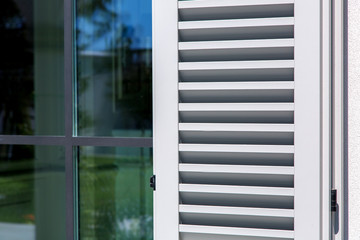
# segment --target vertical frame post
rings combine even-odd
[[[321,161],[321,222],[322,240],[326,240],[331,239],[331,186],[332,186],[331,182],[332,176],[331,172],[332,146],[332,115],[331,105],[332,97],[332,71],[331,73],[332,65],[332,33],[331,29],[332,25],[332,16],[331,11],[332,9],[331,0],[322,0],[321,11],[321,28],[322,26],[321,35],[321,51],[322,55],[321,74],[321,102],[321,146],[322,154]]]
[[[294,206],[295,210],[295,218],[294,222],[295,236],[295,240],[316,240],[321,239],[321,150],[321,13],[321,0],[295,0],[295,114],[294,118],[295,124],[295,134],[294,138],[295,146],[295,202]]]
[[[156,190],[154,193],[154,235],[156,240],[179,240],[179,215],[178,211],[179,203],[179,193],[178,188],[179,184],[178,169],[179,160],[178,143],[178,125],[179,121],[178,116],[178,4],[177,0],[153,0],[153,77],[154,81],[153,88],[153,102],[154,150],[154,172],[156,176]]]
[[[73,133],[73,39],[73,0],[64,0],[64,75],[65,93],[64,97],[65,101],[65,161],[66,183],[66,234],[67,240],[73,240],[75,237],[74,230],[75,226],[74,217],[75,219],[74,208],[74,201],[75,197],[74,188],[74,174],[73,151],[72,141]]]
[[[337,197],[338,207],[336,212],[333,217],[333,226],[334,224],[333,232],[335,240],[345,239],[345,223],[344,219],[345,213],[345,196],[344,192],[345,188],[344,179],[344,168],[345,164],[344,153],[344,89],[344,0],[332,0],[333,6],[332,12],[333,16],[332,34],[333,42],[332,46],[333,56],[333,63],[332,67],[333,71],[333,92],[332,90],[333,98],[333,147],[333,169],[332,173],[334,177],[332,182],[333,188],[337,189]]]

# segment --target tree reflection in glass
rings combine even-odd
[[[152,119],[152,90],[151,31],[151,0],[77,0],[76,32],[77,38],[77,79],[76,83],[77,91],[77,127],[78,135],[95,136],[151,137]]]

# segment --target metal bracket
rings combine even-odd
[[[155,175],[154,175],[150,177],[150,187],[153,188],[154,192],[156,189],[156,179]]]
[[[331,210],[332,212],[336,212],[337,210],[337,191],[338,190],[335,189],[331,190]]]

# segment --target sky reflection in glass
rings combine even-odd
[[[111,136],[134,137],[151,137],[152,87],[152,60],[151,49],[152,43],[151,30],[151,0],[95,0],[91,1],[77,0],[77,23],[76,27],[77,37],[77,109],[77,134],[88,136]]]

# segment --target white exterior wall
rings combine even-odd
[[[349,146],[348,150],[349,178],[349,236],[349,240],[360,240],[360,16],[360,0],[349,0],[348,3],[348,75],[348,142]]]

